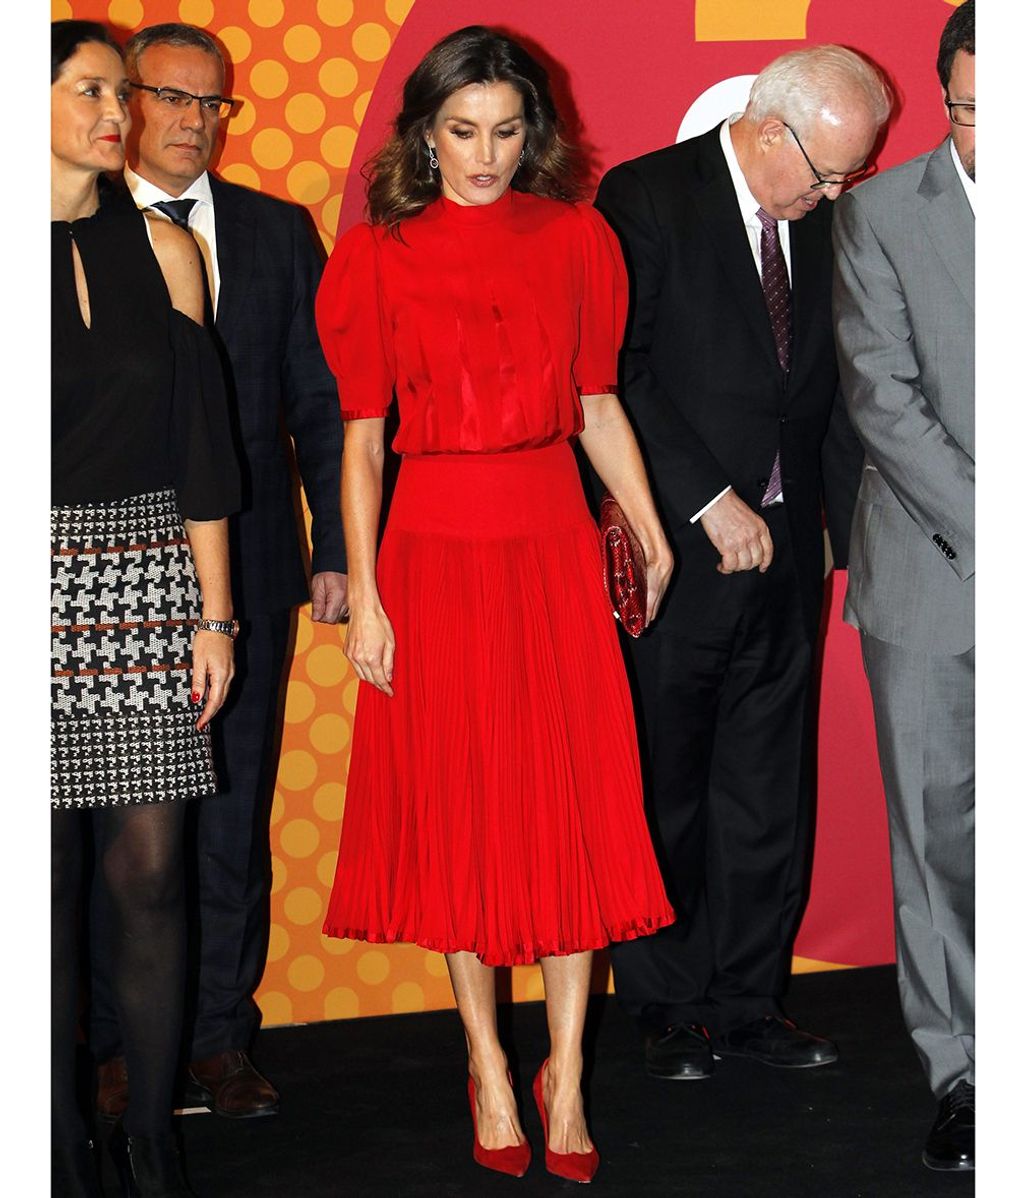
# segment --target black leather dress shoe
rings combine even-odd
[[[790,1020],[773,1015],[762,1017],[714,1037],[712,1045],[715,1056],[744,1056],[772,1066],[786,1068],[808,1068],[834,1063],[838,1058],[838,1049],[832,1041],[802,1031]]]
[[[975,1123],[975,1086],[961,1079],[940,1102],[937,1116],[928,1136],[922,1156],[925,1165],[934,1170],[973,1170],[975,1166],[974,1157]]]
[[[192,1061],[188,1070],[187,1100],[191,1103],[208,1106],[214,1113],[225,1117],[241,1119],[272,1115],[278,1111],[279,1094],[270,1082],[257,1070],[245,1050],[226,1050],[206,1059]]]
[[[646,1036],[645,1041],[646,1068],[649,1075],[656,1078],[675,1080],[695,1080],[709,1077],[713,1070],[713,1059],[710,1040],[705,1029],[697,1024],[679,1024]]]

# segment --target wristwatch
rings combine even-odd
[[[234,619],[226,621],[222,620],[200,619],[195,626],[197,630],[216,632],[226,635],[233,639],[237,637],[239,630],[239,623],[237,619]]]

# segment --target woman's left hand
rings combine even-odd
[[[231,637],[219,632],[200,630],[194,633],[192,659],[192,701],[199,704],[205,696],[205,707],[196,724],[197,729],[201,730],[206,727],[225,701],[234,672],[234,645]]]

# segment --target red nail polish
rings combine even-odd
[[[199,702],[201,697],[199,693],[193,691],[191,695],[191,700],[195,705]]]

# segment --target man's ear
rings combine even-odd
[[[756,133],[758,144],[764,149],[771,149],[784,140],[787,130],[786,126],[779,118],[769,117],[762,120],[757,127]]]

